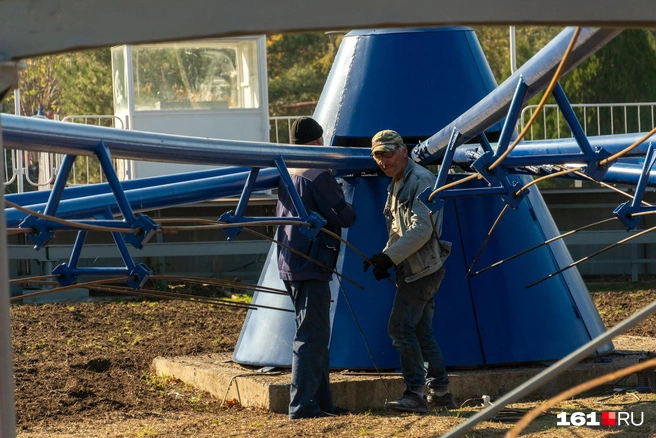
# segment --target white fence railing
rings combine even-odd
[[[609,135],[640,132],[646,132],[652,129],[655,125],[654,109],[656,102],[642,103],[572,104],[572,108],[587,136]],[[556,104],[549,104],[544,106],[543,111],[531,127],[525,138],[528,140],[566,138],[572,137],[571,131]],[[530,105],[523,109],[518,124],[521,131],[532,116],[538,105]]]
[[[270,130],[270,142],[275,143],[289,143],[291,136],[291,126],[296,119],[301,116],[278,116],[269,118]]]
[[[10,193],[22,193],[28,191],[48,189],[54,181],[63,159],[63,155],[44,152],[40,152],[16,150],[5,150],[4,163],[5,169],[5,192]],[[83,185],[93,183],[104,182],[104,176],[100,169],[98,161],[95,157],[79,156],[70,172],[69,185]],[[92,116],[84,115],[72,115],[64,118],[61,122],[67,122],[89,124],[100,126],[123,128],[123,120],[117,116],[109,115]],[[113,160],[116,169],[126,169],[128,165],[128,160]]]

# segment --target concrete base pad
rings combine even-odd
[[[211,355],[167,358],[159,357],[154,359],[152,366],[157,374],[177,378],[222,400],[238,400],[242,406],[260,407],[276,413],[287,413],[289,398],[290,369],[277,369],[267,372],[241,366],[232,362],[230,353]],[[576,365],[533,393],[530,399],[546,399],[574,386],[597,377],[635,364],[649,351],[656,351],[656,339],[620,335],[614,342],[617,352],[604,358],[592,358]],[[335,371],[330,374],[334,402],[340,406],[357,411],[383,408],[385,400],[399,398],[404,388],[401,375],[396,373],[384,373],[380,376],[374,372]],[[480,399],[482,395],[489,395],[493,399],[503,395],[545,369],[547,365],[532,365],[530,366],[498,367],[483,369],[449,372],[450,389],[457,401],[461,403],[468,399]],[[637,375],[632,375],[625,381],[624,386],[637,386]]]

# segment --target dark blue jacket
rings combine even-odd
[[[278,264],[281,279],[291,281],[315,280],[330,281],[335,267],[339,250],[340,241],[320,231],[313,242],[300,232],[299,226],[288,225],[279,227],[277,233],[277,240],[297,250],[331,269],[329,271],[281,246],[278,246]],[[294,186],[298,192],[307,211],[313,211],[321,215],[327,222],[326,228],[340,236],[342,227],[350,227],[355,221],[356,215],[353,207],[345,201],[343,191],[335,179],[327,170],[319,169],[290,169],[290,174]],[[298,217],[288,192],[281,179],[279,186],[277,209],[277,217]]]

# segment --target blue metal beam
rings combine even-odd
[[[240,173],[152,187],[130,190],[125,192],[126,198],[134,211],[145,211],[199,202],[239,194],[242,190],[249,172]],[[59,205],[57,211],[57,217],[69,219],[86,218],[102,214],[110,207],[114,215],[119,213],[113,192],[100,195],[63,200]],[[263,190],[277,187],[279,176],[278,169],[261,169],[253,190]],[[7,219],[7,227],[17,227],[27,215],[13,208],[9,208],[4,211]],[[26,205],[26,208],[36,211],[43,211],[45,204]]]
[[[206,165],[223,165],[269,167],[275,167],[275,160],[282,155],[288,168],[326,168],[358,171],[377,170],[378,167],[371,156],[368,148],[346,148],[342,147],[287,145],[263,142],[225,140],[169,135],[68,123],[2,114],[2,133],[4,148],[88,156],[95,154],[99,141],[111,151],[112,157],[138,160]]]

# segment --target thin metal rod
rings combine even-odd
[[[38,291],[18,296],[11,297],[9,301],[19,301],[24,299],[52,293],[59,292],[76,288],[90,288],[96,285],[100,285],[117,281],[122,280],[127,280],[131,277],[123,277],[119,278],[114,278],[104,279],[81,283],[75,283],[70,285],[49,289],[45,289]]]
[[[288,291],[269,287],[254,285],[240,282],[221,279],[201,277],[166,275],[151,275],[149,279],[158,280],[178,281],[214,285],[225,287],[236,288],[280,295],[289,295]]]
[[[610,221],[617,220],[617,217],[612,217],[586,225],[582,227],[570,231],[554,237],[534,246],[505,259],[499,261],[470,275],[473,277],[480,274],[488,270],[498,266],[545,245],[549,244],[555,241],[574,234],[578,232]]]
[[[393,400],[393,397],[380,372],[370,348],[365,334],[356,317],[354,310],[342,285],[340,280],[339,286],[343,296],[351,313],[354,321],[361,335],[367,351],[372,361],[372,363],[381,382],[389,398],[388,400]]]
[[[345,276],[335,270],[331,269],[299,251],[272,238],[256,231],[248,228],[244,226],[244,230],[254,235],[262,238],[282,247],[287,249],[292,252],[321,267],[327,271],[332,273],[346,280],[362,290],[364,287],[356,282]]]
[[[155,298],[176,299],[180,299],[188,301],[195,301],[210,304],[222,305],[232,307],[237,307],[257,310],[258,309],[262,309],[275,310],[287,312],[294,312],[293,310],[257,304],[239,303],[228,300],[194,295],[168,292],[144,289],[139,290],[135,290],[128,287],[118,286],[106,286],[98,289],[110,292],[118,292],[118,291],[136,295],[147,295]]]
[[[454,438],[463,436],[477,424],[493,417],[507,405],[515,402],[530,394],[538,388],[554,379],[574,365],[587,357],[603,345],[611,341],[614,337],[627,331],[649,316],[656,312],[656,300],[649,305],[609,330],[590,341],[551,366],[500,398],[492,405],[484,409],[442,436],[441,438]]]
[[[598,251],[588,256],[584,257],[557,271],[537,281],[526,286],[527,289],[532,287],[536,285],[577,265],[611,249],[629,241],[648,233],[652,231],[656,230],[656,225],[654,227],[644,230],[631,236],[621,240]]]
[[[479,259],[482,252],[489,240],[494,230],[495,230],[501,219],[505,214],[510,205],[506,204],[496,219],[494,223],[488,233],[484,241],[478,251],[474,259],[465,276],[467,278],[470,274],[473,268],[476,264]]]
[[[624,377],[651,367],[656,366],[656,358],[654,358],[604,375],[588,381],[562,392],[554,397],[525,414],[515,426],[506,434],[505,438],[516,438],[520,432],[524,429],[536,418],[542,413],[561,402],[605,383],[612,382]]]

